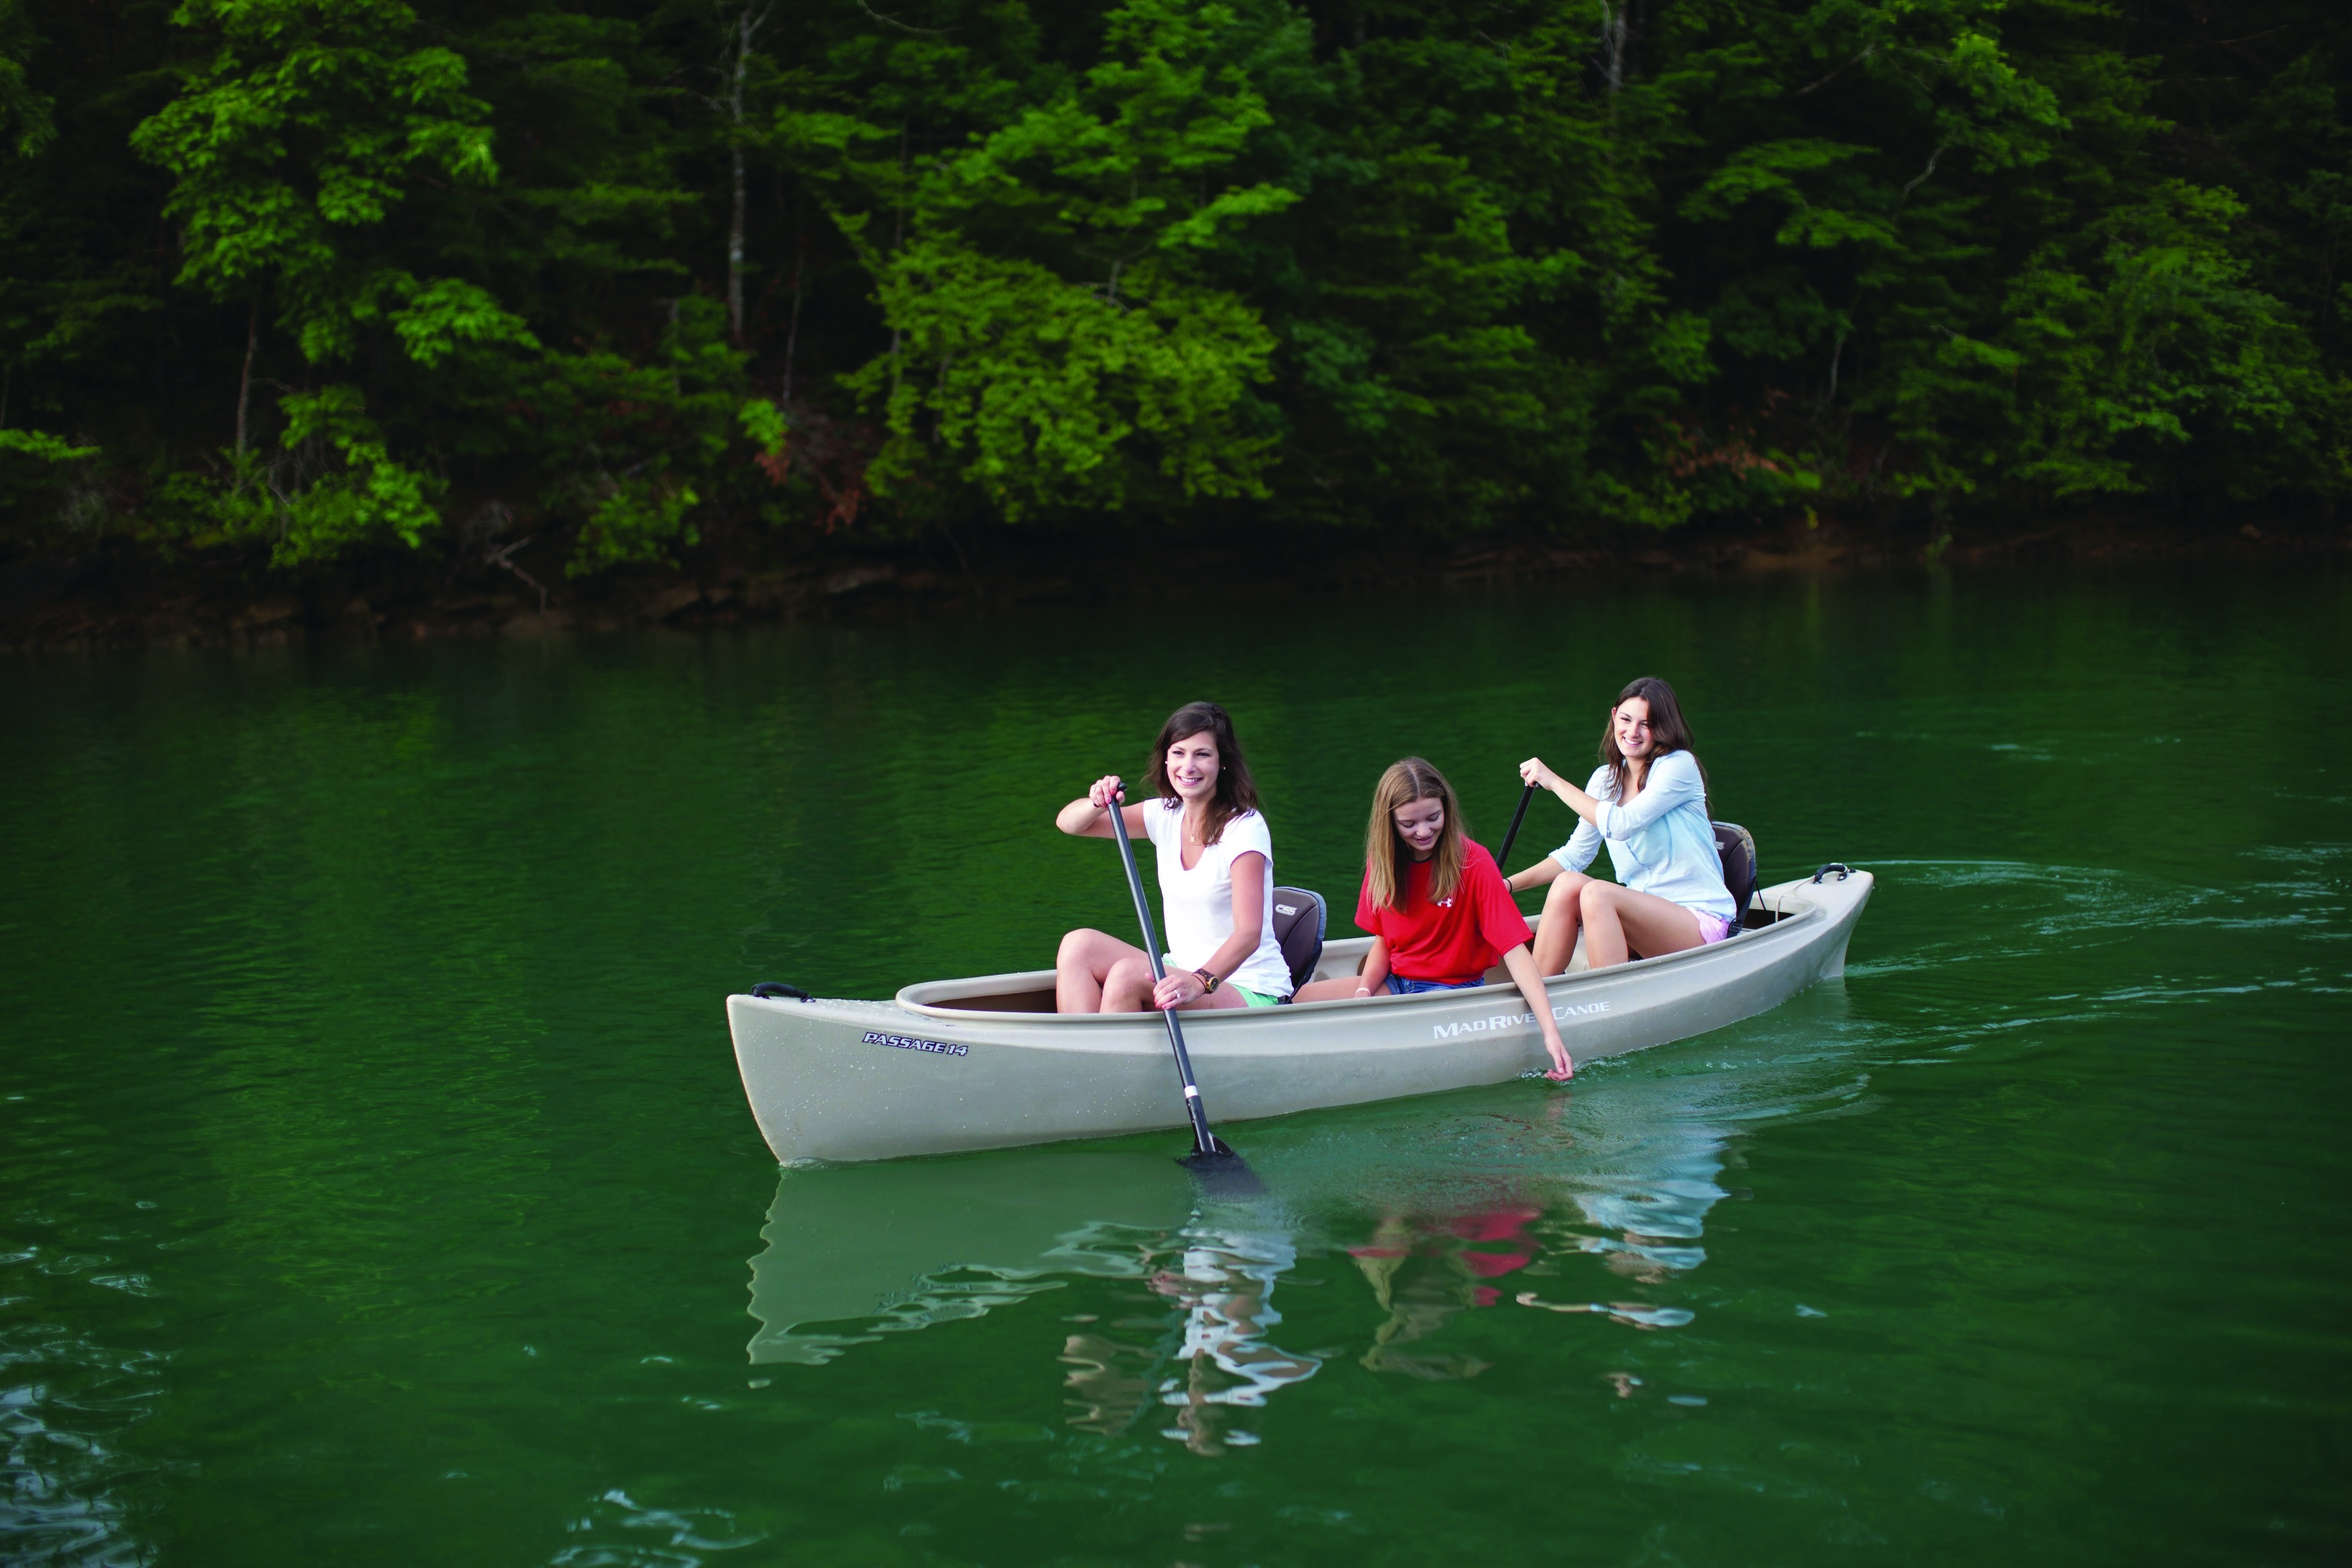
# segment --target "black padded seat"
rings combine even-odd
[[[1307,983],[1313,975],[1326,941],[1327,908],[1321,894],[1299,888],[1278,886],[1273,889],[1274,932],[1289,967],[1294,988]]]
[[[1744,927],[1758,886],[1757,856],[1754,837],[1743,826],[1717,821],[1711,824],[1721,861],[1726,885],[1735,902],[1735,915],[1731,923],[1734,931]]]

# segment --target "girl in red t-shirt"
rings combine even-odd
[[[1368,830],[1366,875],[1355,919],[1374,939],[1360,975],[1310,983],[1295,993],[1297,1004],[1482,986],[1485,972],[1500,959],[1529,1005],[1554,1067],[1548,1076],[1563,1080],[1573,1071],[1528,945],[1531,934],[1489,852],[1467,837],[1452,786],[1432,764],[1415,756],[1391,764],[1377,785]]]

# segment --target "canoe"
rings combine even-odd
[[[1112,1136],[1185,1126],[1186,1118],[1162,1021],[1155,1014],[1055,1015],[1052,970],[910,984],[889,1001],[730,995],[726,1005],[737,1061],[756,1123],[778,1161],[865,1161]],[[1547,1065],[1534,1016],[1498,967],[1483,989],[1183,1014],[1186,1040],[1209,1115],[1221,1124],[1501,1082]],[[1759,890],[1739,931],[1713,945],[1592,972],[1579,949],[1567,973],[1547,982],[1551,1007],[1574,1061],[1582,1064],[1702,1034],[1769,1009],[1819,980],[1842,974],[1850,937],[1875,882],[1870,872],[1840,868]],[[1359,973],[1371,938],[1328,942],[1313,973],[1317,979]]]

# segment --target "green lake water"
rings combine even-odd
[[[1063,609],[679,637],[16,658],[0,665],[0,1556],[12,1563],[1118,1564],[2341,1562],[2352,1537],[2352,577],[2329,570],[1913,575],[1667,587],[1400,592],[1266,606]],[[1592,1066],[1565,1090],[1537,1082],[1227,1128],[1270,1184],[1261,1201],[1202,1200],[1172,1163],[1183,1135],[864,1167],[778,1171],[741,1100],[721,999],[761,978],[877,996],[913,979],[1046,964],[1064,927],[1126,924],[1111,847],[1054,834],[1053,812],[1103,770],[1133,770],[1164,712],[1198,695],[1233,709],[1267,802],[1279,875],[1352,907],[1364,809],[1379,768],[1412,751],[1448,770],[1486,841],[1499,837],[1523,755],[1583,764],[1618,686],[1641,672],[1676,681],[1713,777],[1715,814],[1751,827],[1771,880],[1844,859],[1879,875],[1843,978],[1720,1033]],[[1565,837],[1566,812],[1543,802],[1514,863]]]

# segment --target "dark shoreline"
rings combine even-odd
[[[82,549],[0,562],[0,652],[515,637],[949,613],[1078,600],[1150,602],[1181,595],[1209,574],[1319,593],[1393,584],[1402,574],[1447,582],[1717,577],[1910,567],[2218,560],[2340,559],[2352,555],[2352,529],[2325,503],[2188,520],[2155,511],[2106,510],[1958,523],[1946,531],[1924,521],[1721,521],[1672,532],[1448,540],[1362,531],[1269,537],[1243,531],[1171,537],[1130,527],[1108,542],[1073,533],[1003,531],[977,540],[939,532],[901,542],[761,539],[752,549],[706,548],[677,566],[566,580],[555,546],[476,557],[456,552],[376,552],[329,569],[275,571],[261,546],[168,556],[149,543],[99,538]]]

